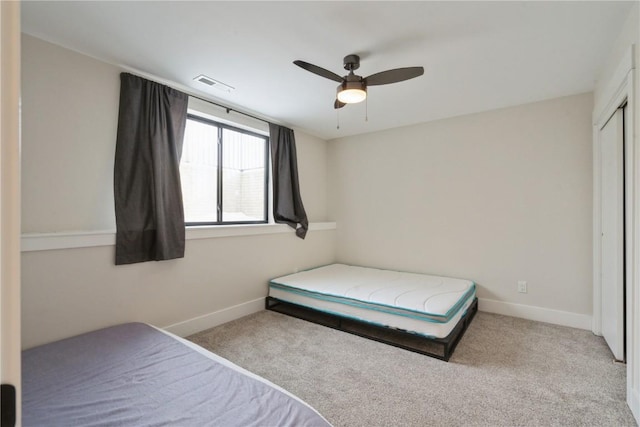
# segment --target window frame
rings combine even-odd
[[[244,225],[269,224],[269,214],[268,210],[269,202],[269,181],[270,183],[269,166],[270,162],[269,155],[269,136],[256,132],[224,123],[192,113],[187,113],[187,120],[192,120],[217,127],[217,141],[211,142],[216,144],[218,160],[217,171],[217,186],[216,215],[217,221],[213,222],[209,221],[187,222],[185,217],[185,227],[219,226],[222,225]],[[264,184],[264,219],[253,221],[223,221],[223,164],[223,130],[226,129],[259,138],[264,140],[264,167],[265,171]]]

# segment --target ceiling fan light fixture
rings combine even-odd
[[[367,96],[366,87],[365,83],[361,81],[346,81],[337,87],[337,97],[339,101],[345,104],[350,104],[357,103],[361,102],[365,100]]]

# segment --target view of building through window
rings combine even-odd
[[[244,223],[266,222],[267,166],[267,137],[197,117],[189,116],[186,127],[180,168],[185,216],[185,223],[190,224]]]

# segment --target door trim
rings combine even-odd
[[[4,388],[9,389],[7,385],[15,387],[15,423],[19,426],[21,422],[21,390],[20,281],[20,119],[20,2],[0,1],[0,167],[0,357],[0,377]],[[13,422],[13,417],[6,422]]]
[[[594,236],[601,248],[598,258],[601,273],[598,277],[602,289],[600,294],[601,302],[600,306],[601,314],[601,331],[616,360],[625,361],[625,304],[625,289],[626,242],[625,235],[626,225],[625,198],[625,178],[624,119],[626,114],[624,108],[619,107],[599,131],[598,135],[600,178],[601,189],[600,194],[601,199],[599,212],[601,232],[600,236]],[[613,280],[613,284],[604,282],[603,279]],[[605,179],[612,180],[608,181],[608,187],[604,187]],[[608,261],[608,269],[603,265]],[[601,246],[606,243],[614,246]],[[612,157],[607,160],[602,156]],[[605,171],[605,164],[609,164]]]

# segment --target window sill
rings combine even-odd
[[[108,246],[115,246],[115,231],[111,230],[104,231],[78,232],[43,233],[29,233],[21,235],[21,252],[27,252],[78,248]],[[283,224],[256,224],[253,225],[194,226],[186,228],[186,240],[204,239],[241,236],[260,235],[284,233],[294,233],[292,228]],[[309,232],[336,229],[336,222],[318,222],[309,224]]]

